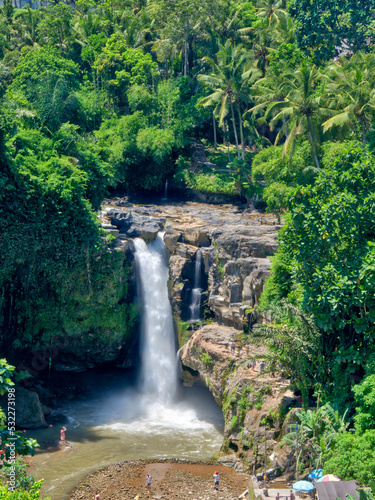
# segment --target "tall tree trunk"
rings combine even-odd
[[[306,115],[307,122],[308,132],[309,137],[311,146],[312,154],[317,168],[320,169],[320,166],[318,158],[316,153],[315,146],[312,133],[312,129],[309,117]]]
[[[244,138],[243,129],[242,116],[239,103],[238,105],[237,103],[238,116],[239,116],[240,132],[242,151],[242,160],[245,161],[245,149]]]
[[[235,139],[236,147],[237,151],[237,155],[240,160],[240,153],[238,139],[236,127],[236,124],[234,112],[232,98],[231,100],[231,95],[229,95],[229,99],[230,103],[232,117],[233,127]]]
[[[187,19],[186,23],[185,34],[184,53],[184,72],[183,76],[187,76],[188,74],[188,34],[189,22]]]
[[[226,145],[227,143],[227,148],[228,162],[230,162],[231,161],[229,148],[228,131],[227,123],[224,121],[223,127],[224,133],[224,138]]]
[[[215,117],[213,112],[212,115],[213,124],[214,140],[214,148],[215,152],[217,148],[217,141],[216,126],[216,122]]]

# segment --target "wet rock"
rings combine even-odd
[[[69,423],[69,419],[64,415],[59,413],[53,412],[46,418],[47,425],[48,424],[59,424],[64,425]]]
[[[274,377],[266,372],[260,373],[258,361],[254,372],[251,368],[251,362],[254,358],[259,360],[267,352],[265,347],[249,343],[249,349],[231,349],[231,343],[241,346],[240,333],[234,328],[216,324],[206,326],[195,332],[180,352],[185,379],[190,383],[197,383],[206,385],[225,412],[225,421],[224,434],[225,452],[232,450],[235,454],[222,456],[219,461],[238,470],[246,470],[263,463],[262,455],[266,443],[268,457],[276,450],[280,465],[284,467],[287,454],[276,447],[274,439],[281,433],[281,423],[278,416],[283,414],[282,408],[290,403],[289,381],[284,379],[278,374]],[[270,423],[265,437],[265,429],[262,423],[266,418]],[[242,411],[245,405],[246,411]]]
[[[136,237],[144,239],[145,241],[154,240],[159,232],[162,228],[159,224],[155,222],[144,222],[140,224],[132,224],[126,233],[130,238],[136,238]]]
[[[176,243],[175,249],[175,253],[180,256],[191,260],[194,258],[197,252],[197,247],[183,243],[178,242],[180,243]]]
[[[155,218],[151,218],[147,215],[141,215],[134,211],[119,211],[115,209],[112,209],[107,212],[107,216],[111,217],[111,224],[119,230],[119,233],[126,233],[127,236],[131,238],[139,237],[147,241],[155,239],[157,235],[157,233],[163,229],[165,223],[165,219]]]

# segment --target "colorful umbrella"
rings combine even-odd
[[[323,476],[322,469],[314,469],[316,470],[312,470],[308,477],[309,479],[314,480],[321,478]]]
[[[297,481],[297,482],[293,484],[293,490],[298,491],[302,491],[306,492],[310,491],[315,490],[315,487],[311,482],[302,480],[301,481]]]
[[[337,481],[342,481],[338,477],[332,474],[329,474],[325,475],[316,481],[318,482],[322,482]]]

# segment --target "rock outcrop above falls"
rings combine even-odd
[[[126,233],[129,238],[134,238],[138,237],[147,241],[155,239],[159,231],[164,227],[165,219],[150,218],[149,216],[140,214],[134,211],[128,210],[129,211],[114,209],[112,209],[107,212],[107,216],[111,218],[111,224],[117,228],[120,233]]]
[[[155,239],[159,231],[164,231],[164,239],[169,255],[171,286],[171,295],[174,314],[177,320],[189,321],[191,317],[190,307],[196,272],[195,262],[198,249],[202,257],[202,268],[200,272],[200,288],[202,296],[200,318],[213,318],[216,322],[242,330],[247,324],[263,290],[266,278],[270,273],[270,258],[277,249],[277,232],[279,228],[272,216],[253,212],[248,213],[232,205],[217,206],[190,202],[151,206],[129,206],[109,209],[102,226],[107,232],[119,231],[116,247],[127,253],[132,247],[131,238],[140,237],[147,241]]]

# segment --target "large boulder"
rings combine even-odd
[[[15,420],[17,428],[32,429],[43,428],[48,426],[45,420],[42,406],[40,402],[38,394],[36,392],[28,390],[17,385],[15,392],[15,400],[16,404],[15,411]]]

